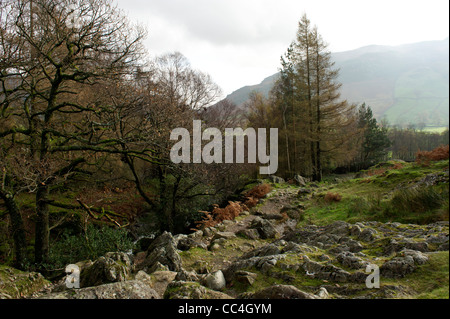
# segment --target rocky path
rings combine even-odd
[[[188,235],[173,235],[167,232],[158,237],[141,251],[131,255],[123,253],[111,253],[95,261],[77,263],[81,270],[81,288],[74,291],[66,288],[64,279],[57,283],[45,283],[45,288],[27,292],[30,298],[66,298],[70,299],[95,298],[145,298],[189,298],[193,299],[250,298],[266,299],[283,298],[315,299],[322,298],[408,298],[418,294],[416,281],[423,280],[419,274],[431,263],[446,257],[448,269],[449,222],[441,222],[425,225],[371,222],[351,224],[340,221],[325,226],[298,224],[301,214],[301,208],[296,200],[298,191],[295,187],[273,191],[263,203],[250,212],[246,212],[233,221],[226,221],[216,226]],[[367,288],[366,281],[371,272],[367,272],[368,266],[380,272],[380,288]],[[8,294],[3,293],[0,282],[0,297],[8,298]]]

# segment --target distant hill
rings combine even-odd
[[[442,41],[432,41],[396,46],[380,46],[376,45],[363,47],[355,50],[333,53],[332,57],[340,71],[340,76],[338,80],[342,83],[342,97],[350,102],[359,104],[363,102],[372,107],[375,115],[378,119],[386,117],[391,124],[407,125],[411,123],[421,126],[449,126],[449,38]],[[278,73],[265,78],[260,84],[241,88],[226,97],[238,105],[242,105],[252,91],[258,91],[267,95],[278,76]]]

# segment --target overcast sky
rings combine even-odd
[[[294,38],[299,20],[305,12],[328,44],[331,52],[351,50],[371,44],[386,45],[394,45],[432,40],[442,40],[449,36],[449,0],[271,0],[116,0],[119,6],[134,22],[138,22],[147,27],[149,34],[145,44],[151,56],[156,56],[164,53],[178,51],[187,57],[194,68],[210,74],[216,83],[222,88],[224,96],[243,86],[256,84],[278,71],[280,58]]]

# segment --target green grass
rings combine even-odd
[[[448,220],[449,202],[448,197],[449,191],[448,182],[432,186],[420,185],[415,188],[411,187],[430,173],[443,174],[443,170],[448,167],[449,160],[433,163],[428,167],[423,167],[413,163],[402,163],[401,167],[392,162],[377,165],[370,169],[362,172],[361,177],[348,180],[330,187],[326,190],[316,193],[312,200],[306,201],[305,221],[299,224],[306,223],[327,224],[339,220],[351,222],[374,220],[384,222],[392,221],[423,224],[441,220]],[[328,203],[323,199],[327,192],[338,193],[343,199],[339,202]]]
[[[419,299],[449,299],[449,251],[444,251],[428,254],[429,262],[420,266],[412,273],[401,279],[391,279],[381,278],[382,284],[388,284],[401,285],[409,288],[410,293],[404,298]]]

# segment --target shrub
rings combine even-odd
[[[84,233],[70,236],[67,232],[63,234],[63,237],[52,244],[50,248],[49,263],[51,267],[59,268],[64,267],[69,264],[89,259],[94,260],[109,252],[120,252],[127,251],[134,248],[134,243],[128,236],[128,232],[124,229],[118,229],[105,226],[101,227],[97,227],[93,224],[89,224]]]
[[[247,198],[251,198],[260,199],[267,195],[271,190],[271,186],[269,184],[265,184],[265,183],[256,186],[247,192],[245,195]]]
[[[420,164],[421,165],[427,166],[429,165],[431,161],[437,161],[449,159],[449,145],[443,145],[436,148],[431,151],[418,151],[416,154],[416,163]]]
[[[340,194],[336,193],[328,192],[325,196],[324,198],[325,202],[329,203],[334,202],[340,202],[342,200],[342,196]]]

